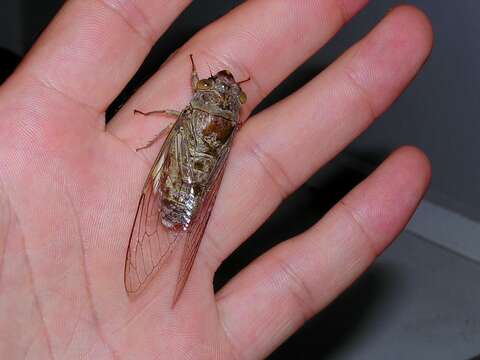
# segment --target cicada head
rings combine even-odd
[[[247,97],[245,93],[242,89],[240,85],[243,82],[237,82],[231,72],[227,70],[223,70],[207,79],[199,80],[196,86],[196,91],[214,91],[222,99],[227,103],[232,102],[229,107],[235,107],[245,103],[247,101]]]

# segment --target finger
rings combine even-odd
[[[404,148],[397,151],[368,178],[358,186],[330,211],[320,222],[303,234],[277,246],[257,260],[238,275],[217,295],[219,309],[225,330],[239,358],[259,358],[271,352],[306,321],[335,298],[361,274],[405,226],[425,192],[430,178],[430,166],[427,158],[415,148]]]
[[[368,35],[345,54],[330,67],[295,94],[273,107],[256,116],[244,126],[238,135],[211,219],[204,247],[205,256],[210,257],[214,268],[255,231],[276,208],[284,198],[298,187],[371,124],[374,119],[389,106],[418,71],[431,49],[432,37],[429,22],[422,13],[412,7],[401,7],[394,10]],[[231,199],[237,199],[233,206]]]
[[[190,1],[182,0],[70,0],[61,10],[29,53],[18,70],[14,78],[38,84],[51,90],[55,94],[61,94],[67,100],[87,106],[102,113],[135,73],[156,40]]]
[[[171,108],[179,110],[183,108],[191,95],[190,82],[190,65],[189,54],[193,54],[201,78],[209,73],[209,67],[215,72],[222,69],[229,69],[238,81],[250,78],[252,80],[242,85],[248,94],[249,99],[244,108],[244,115],[292,71],[310,56],[339,30],[345,21],[363,6],[368,0],[331,0],[315,1],[311,0],[297,1],[259,0],[246,2],[196,35],[173,56],[152,79],[141,88],[109,124],[109,130],[135,148],[139,139],[150,139],[158,132],[159,119],[137,118],[132,115],[134,109],[148,111]]]

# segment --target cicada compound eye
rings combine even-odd
[[[208,90],[213,88],[214,84],[214,83],[213,79],[202,79],[197,82],[196,87],[197,90]]]
[[[245,104],[247,100],[247,96],[245,92],[241,91],[239,96],[239,100],[241,104]]]

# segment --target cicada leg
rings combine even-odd
[[[199,80],[198,74],[197,73],[196,68],[192,54],[190,54],[190,58],[192,66],[191,84],[193,91],[195,91],[197,84],[197,83]]]
[[[165,115],[174,117],[177,119],[181,114],[182,113],[176,110],[159,110],[155,111],[147,112],[146,113],[139,110],[134,110],[134,114],[140,114],[144,116],[157,115]],[[137,151],[148,148],[161,138],[167,134],[171,129],[174,123],[171,123],[163,129],[151,140],[144,146],[137,148],[136,151]]]
[[[172,123],[160,131],[157,135],[145,145],[136,149],[136,151],[139,151],[150,147],[151,146],[160,139],[169,133],[169,132],[173,126],[174,123]]]
[[[159,114],[170,116],[177,118],[180,116],[181,112],[180,112],[176,110],[159,110],[155,111],[147,112],[146,113],[136,109],[134,110],[134,114],[140,114],[144,116],[157,115],[161,115]]]

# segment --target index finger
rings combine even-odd
[[[189,0],[70,0],[60,11],[29,53],[17,71],[17,75],[27,81],[36,81],[76,102],[94,109],[102,113],[126,84],[141,64],[156,40],[167,28],[176,17],[190,2]]]

